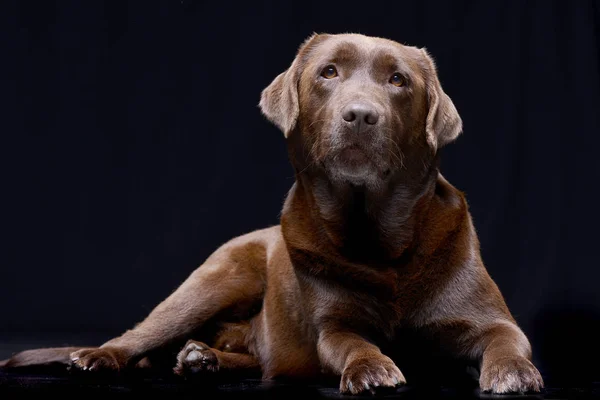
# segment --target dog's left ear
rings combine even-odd
[[[316,44],[324,39],[328,35],[318,34],[313,34],[301,45],[293,62],[287,70],[276,77],[270,85],[262,91],[259,105],[262,113],[284,133],[285,137],[293,130],[296,124],[299,113],[298,90],[298,85],[302,69],[306,62],[307,57],[310,51]]]
[[[462,131],[462,121],[455,106],[449,96],[443,90],[440,83],[434,61],[425,49],[421,49],[423,55],[425,60],[425,81],[427,90],[429,107],[426,122],[426,132],[427,140],[434,151],[455,140]]]

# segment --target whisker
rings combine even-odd
[[[316,124],[317,123],[322,122],[326,122],[329,120],[325,119],[317,119],[313,121],[309,124],[308,128],[309,128]]]
[[[391,136],[383,135],[384,139],[390,142],[391,142],[392,145],[390,153],[399,163],[402,169],[406,169],[406,167],[404,163],[405,156],[397,142]],[[381,127],[381,129],[385,132],[394,133],[393,129],[385,127]]]

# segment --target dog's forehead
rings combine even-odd
[[[422,55],[419,49],[411,46],[407,46],[391,40],[377,37],[371,37],[358,34],[339,34],[337,35],[330,35],[315,48],[313,54],[314,61],[329,61],[338,60],[342,61],[351,59],[355,61],[370,62],[377,60],[393,60],[404,63],[413,68],[417,68],[420,64]]]

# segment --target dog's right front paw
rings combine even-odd
[[[80,370],[89,371],[120,371],[126,364],[126,359],[120,350],[112,348],[97,348],[93,349],[84,349],[71,353],[70,357],[72,366]]]

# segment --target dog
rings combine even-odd
[[[313,34],[299,48],[291,66],[262,91],[259,106],[264,116],[283,131],[296,179],[285,199],[279,225],[234,238],[220,247],[166,299],[132,329],[98,347],[26,350],[3,362],[6,368],[60,362],[85,371],[120,371],[151,364],[161,351],[172,346],[178,350],[170,367],[179,375],[226,371],[259,372],[264,379],[336,376],[341,394],[358,394],[406,384],[406,378],[395,362],[403,363],[401,348],[412,348],[415,338],[423,339],[445,353],[478,366],[480,390],[494,393],[540,392],[544,380],[531,361],[531,344],[516,323],[482,261],[478,240],[464,194],[451,185],[439,171],[440,150],[462,133],[462,121],[452,101],[441,87],[434,62],[426,50],[385,39],[354,34]],[[204,342],[192,340],[202,333]]]

